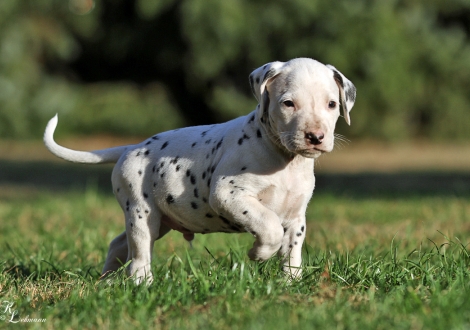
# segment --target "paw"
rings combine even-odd
[[[150,270],[150,264],[145,267],[133,267],[133,263],[132,262],[130,266],[128,269],[128,276],[132,278],[135,284],[138,285],[144,284],[149,285],[153,282],[153,276],[151,271]]]
[[[301,270],[300,266],[294,266],[284,265],[283,268],[283,270],[288,278],[291,280],[296,280],[300,279],[302,274],[302,268]]]
[[[256,243],[258,242],[255,242],[252,249],[248,252],[248,255],[251,260],[259,261],[263,261],[267,260],[273,256],[280,248],[282,244],[274,245],[276,246],[266,245],[261,245]]]

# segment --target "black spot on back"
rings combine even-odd
[[[175,202],[174,197],[170,194],[169,194],[166,199],[167,203],[170,204],[174,203]]]
[[[162,150],[166,148],[168,146],[169,142],[167,140],[162,146],[160,150]]]

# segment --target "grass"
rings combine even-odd
[[[89,187],[84,193],[72,192],[23,191],[0,197],[0,230],[3,238],[0,244],[0,299],[3,303],[0,316],[8,316],[17,311],[16,319],[45,319],[45,322],[21,323],[28,328],[65,329],[90,328],[223,329],[441,329],[464,329],[470,327],[470,296],[469,292],[470,258],[467,244],[470,240],[470,204],[467,198],[450,195],[393,197],[382,195],[356,197],[316,193],[309,208],[306,242],[303,253],[303,275],[300,281],[288,281],[280,270],[279,262],[274,258],[264,263],[252,263],[245,254],[253,242],[249,235],[220,234],[197,235],[192,249],[176,231],[156,243],[153,267],[155,281],[150,287],[136,286],[121,274],[112,281],[98,281],[109,242],[123,229],[121,212],[113,197]],[[0,320],[0,328],[12,326],[7,320]],[[9,311],[5,302],[14,303]]]

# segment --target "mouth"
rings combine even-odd
[[[328,152],[328,151],[318,148],[314,148],[312,149],[318,151],[323,154],[324,153]]]
[[[310,148],[306,149],[301,149],[296,151],[296,153],[304,157],[309,158],[317,158],[324,153],[327,153],[328,151],[323,149],[317,148]]]

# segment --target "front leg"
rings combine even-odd
[[[305,217],[296,219],[289,222],[289,225],[285,229],[285,233],[282,242],[282,246],[278,252],[279,257],[283,259],[284,264],[283,269],[294,278],[299,278],[301,274],[301,255],[302,245],[304,241],[306,232]]]
[[[277,214],[267,208],[259,202],[257,198],[245,195],[239,192],[230,191],[228,195],[221,193],[213,194],[210,201],[211,205],[222,218],[227,219],[232,222],[237,226],[241,227],[256,237],[255,241],[252,248],[248,253],[249,259],[263,261],[269,259],[280,249],[284,235],[284,230]]]

